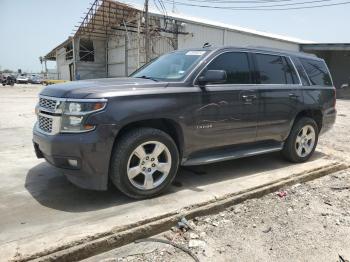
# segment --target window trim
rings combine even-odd
[[[194,79],[192,83],[193,87],[199,87],[199,86],[196,82],[198,78],[207,66],[215,59],[220,55],[226,53],[246,53],[248,56],[248,60],[250,64],[249,54],[250,55],[261,54],[279,56],[284,57],[290,61],[296,74],[299,81],[299,83],[291,84],[262,84],[258,83],[244,84],[211,84],[207,86],[281,86],[279,85],[288,86],[302,86],[302,83],[298,70],[297,70],[293,60],[292,61],[291,56],[283,54],[278,54],[266,52],[259,51],[243,50],[227,50],[222,52],[221,52],[216,55],[206,63],[206,65],[202,68]],[[251,74],[253,77],[257,67],[256,69],[255,61],[253,67],[254,68],[249,68],[252,70]],[[251,80],[255,81],[254,77]]]

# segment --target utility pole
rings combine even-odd
[[[145,0],[145,48],[146,62],[147,64],[150,60],[150,42],[149,25],[149,0]]]

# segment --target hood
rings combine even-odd
[[[156,90],[161,88],[165,88],[168,84],[167,82],[156,82],[152,80],[148,79],[136,78],[104,78],[106,79],[101,79],[83,80],[51,85],[43,89],[40,94],[42,95],[55,97],[68,98],[80,99],[85,98],[101,98],[113,96],[120,94],[121,95],[127,95],[138,91],[147,90]]]

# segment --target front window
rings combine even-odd
[[[141,68],[131,75],[131,77],[142,78],[148,78],[156,80],[168,81],[172,81],[179,80],[183,79],[203,56],[207,54],[208,51],[198,50],[191,51],[178,51],[163,55],[144,67]]]
[[[226,71],[227,78],[225,84],[248,84],[252,83],[251,81],[250,64],[249,66],[248,54],[243,52],[228,52],[220,55],[212,61],[202,73],[203,76],[207,70],[222,70]],[[212,82],[207,84],[213,84]]]

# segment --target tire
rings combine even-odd
[[[318,126],[316,122],[311,118],[307,117],[303,117],[296,120],[288,138],[285,142],[284,147],[282,153],[285,158],[291,162],[298,163],[305,162],[311,157],[314,152],[317,145],[319,132]]]
[[[121,192],[130,197],[136,199],[141,199],[150,198],[160,194],[165,191],[167,187],[171,184],[176,175],[179,164],[179,155],[177,146],[171,137],[161,130],[150,128],[136,128],[120,138],[120,141],[116,144],[112,155],[110,167],[110,177],[112,182]],[[156,146],[160,153],[156,152]],[[146,177],[150,178],[146,182]]]

